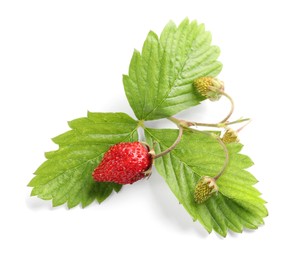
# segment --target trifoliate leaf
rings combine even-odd
[[[149,33],[144,43],[143,48],[141,53],[135,50],[132,57],[128,75],[124,75],[123,80],[125,90],[127,98],[138,119],[143,120],[152,120],[171,116],[183,110],[196,105],[204,98],[195,91],[192,84],[194,79],[204,76],[215,76],[221,71],[222,65],[217,60],[220,52],[218,47],[211,45],[211,34],[206,32],[203,24],[198,24],[196,21],[190,22],[186,19],[177,27],[172,21],[165,27],[160,38],[153,32]]]
[[[179,145],[167,155],[155,160],[155,166],[160,175],[163,177],[178,200],[190,214],[194,220],[199,220],[209,233],[213,230],[225,237],[229,229],[235,232],[242,232],[244,228],[255,229],[261,224],[263,224],[263,218],[268,214],[264,205],[265,201],[260,198],[260,194],[253,186],[257,181],[254,176],[245,170],[253,164],[249,157],[239,153],[242,148],[241,144],[234,143],[227,145],[229,152],[230,159],[228,167],[222,176],[218,179],[217,183],[219,190],[218,195],[214,195],[204,203],[200,204],[195,203],[194,196],[194,189],[199,179],[203,176],[207,176],[214,177],[221,169],[224,163],[225,157],[224,151],[216,139],[210,135],[202,132],[186,130]],[[155,149],[157,153],[166,149],[174,142],[178,135],[178,130],[169,130],[145,129],[146,137],[149,144],[156,142]]]
[[[100,203],[106,199],[111,194],[114,189],[117,193],[121,189],[121,185],[113,183],[98,183],[93,180],[92,175],[94,168],[98,165],[102,158],[104,153],[108,150],[110,146],[120,142],[135,141],[138,139],[137,130],[138,123],[127,115],[123,113],[89,113],[87,117],[74,120],[68,123],[72,130],[53,138],[54,142],[59,145],[59,149],[45,154],[47,159],[37,170],[34,177],[29,184],[33,189],[31,195],[35,195],[46,200],[52,200],[53,206],[57,206],[67,202],[68,207],[71,208],[81,203],[84,208],[96,199]]]

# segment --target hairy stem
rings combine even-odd
[[[225,123],[230,117],[233,113],[234,109],[234,102],[232,98],[226,93],[223,91],[219,91],[219,93],[229,99],[229,100],[231,104],[231,108],[228,114],[224,119],[219,122],[220,123]]]
[[[204,123],[194,122],[190,122],[184,121],[187,122],[188,126],[199,126],[212,127],[223,128],[229,125],[230,125],[252,120],[250,118],[247,118],[243,119],[239,119],[231,122],[217,123]],[[177,124],[179,124],[180,121],[182,121],[178,119],[173,117],[170,117],[167,119]]]
[[[153,155],[153,159],[156,159],[165,155],[171,151],[178,145],[181,140],[183,133],[183,126],[182,126],[179,124],[176,125],[179,127],[179,133],[177,138],[173,144],[168,148],[159,154],[155,155]]]
[[[220,137],[216,137],[217,141],[219,142],[223,149],[225,154],[225,159],[224,164],[222,168],[218,174],[214,177],[214,180],[217,181],[222,175],[225,171],[226,168],[229,162],[229,154],[228,150],[226,146],[223,142]]]
[[[181,131],[181,137],[183,132],[183,127],[187,128],[192,131],[195,132],[195,131],[203,133],[214,137],[219,143],[223,149],[225,154],[225,160],[223,166],[220,171],[214,178],[215,181],[217,181],[222,175],[224,173],[227,166],[229,162],[229,154],[228,150],[226,146],[223,142],[219,136],[216,136],[210,133],[209,133],[202,131],[201,131],[188,127],[194,125],[190,122],[189,122],[172,117],[169,117],[168,119],[176,124],[180,129],[179,135]],[[178,137],[176,141],[179,139],[179,136]],[[175,142],[172,146],[176,143],[177,142]],[[181,140],[177,141],[179,142]],[[245,119],[244,121],[246,121]],[[182,127],[182,131],[181,129]]]

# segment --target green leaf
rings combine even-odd
[[[160,175],[163,177],[178,200],[190,214],[194,220],[199,220],[209,233],[213,230],[225,237],[229,229],[235,232],[242,232],[243,228],[256,229],[259,225],[264,223],[263,219],[268,213],[264,205],[265,201],[260,198],[260,193],[252,186],[258,181],[246,169],[253,165],[253,162],[245,155],[239,153],[242,148],[242,144],[230,144],[227,146],[230,154],[230,162],[225,172],[217,182],[219,188],[219,192],[217,196],[212,196],[209,200],[202,204],[196,204],[194,200],[194,188],[201,176],[214,176],[219,172],[223,165],[225,158],[224,151],[216,139],[207,134],[202,132],[185,130],[181,142],[175,149],[165,156],[155,161],[155,166]],[[178,135],[178,130],[160,129],[146,129],[146,139],[149,144],[157,143],[155,149],[157,153],[166,149],[174,142]]]
[[[153,120],[171,116],[183,110],[196,105],[204,99],[194,89],[192,85],[194,79],[204,76],[215,76],[221,71],[222,65],[217,60],[220,52],[218,47],[211,45],[211,34],[206,32],[203,24],[197,24],[197,21],[190,22],[187,18],[177,27],[172,21],[165,27],[160,38],[153,32],[149,33],[143,45],[142,53],[135,50],[132,57],[129,69],[129,74],[122,77],[127,98],[137,118],[141,120]]]
[[[131,141],[136,141],[138,137],[137,131],[138,123],[126,114],[122,113],[92,113],[88,112],[87,118],[81,118],[68,122],[71,130],[52,139],[54,142],[59,145],[59,149],[45,154],[47,159],[36,171],[35,176],[28,185],[34,188],[30,194],[46,200],[52,200],[53,206],[57,206],[67,202],[68,207],[71,208],[81,203],[84,208],[96,199],[100,203],[106,199],[111,194],[114,189],[117,193],[121,189],[122,185],[111,183],[98,183],[92,180],[92,173],[101,160],[105,152],[113,145],[117,143]]]

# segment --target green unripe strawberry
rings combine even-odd
[[[200,77],[202,78],[195,79],[193,83],[194,86],[201,95],[207,98],[212,101],[216,101],[219,100],[221,96],[221,92],[224,91],[224,83],[221,81],[215,78],[211,77]]]
[[[194,194],[194,198],[196,203],[201,204],[203,203],[210,198],[213,194],[218,192],[218,187],[216,183],[215,179],[207,176],[202,176],[204,177],[201,177],[197,184],[195,188]]]

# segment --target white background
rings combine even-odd
[[[262,259],[268,257],[287,260],[290,232],[290,142],[289,133],[290,111],[290,29],[291,21],[288,1],[206,1],[154,1],[150,0],[142,1],[61,1],[28,1],[0,1],[0,177],[0,197],[1,201],[0,226],[0,259],[189,259]],[[51,202],[28,196],[31,190],[27,185],[36,169],[44,160],[43,152],[58,148],[49,139],[68,130],[67,121],[86,115],[86,111],[122,111],[134,116],[123,93],[122,74],[127,73],[129,62],[134,48],[140,49],[149,29],[159,33],[170,19],[179,24],[186,16],[204,23],[213,36],[213,43],[221,48],[220,60],[225,65],[220,77],[225,83],[227,92],[232,95],[236,103],[235,118],[242,116],[250,117],[254,120],[241,134],[241,139],[245,146],[243,151],[252,157],[255,164],[250,170],[260,181],[256,186],[268,202],[269,217],[265,218],[265,224],[255,231],[245,231],[241,234],[230,233],[225,239],[213,233],[209,235],[198,223],[194,223],[156,172],[149,180],[124,187],[119,194],[114,194],[101,205],[94,203],[84,210],[78,206],[69,211],[65,205],[52,209]],[[208,122],[220,119],[228,111],[228,102],[215,103],[204,102],[200,107],[181,113],[179,117]],[[166,126],[163,122],[149,124],[156,127]]]

